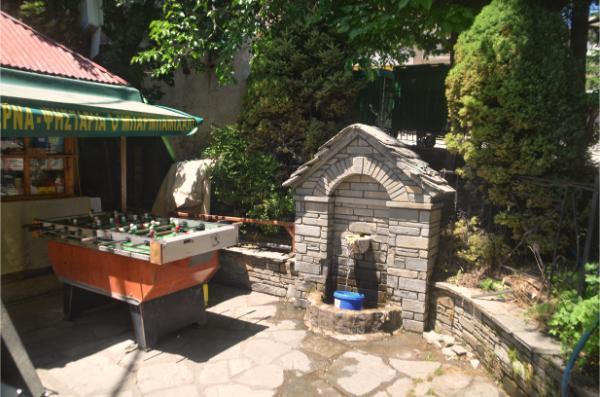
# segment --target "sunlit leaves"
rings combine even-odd
[[[348,54],[344,64],[348,67],[355,64],[369,65],[405,61],[414,47],[433,53],[449,51],[454,35],[467,28],[485,0],[452,1],[448,0],[342,0],[303,0],[290,2],[281,0],[239,0],[235,1],[217,0],[164,0],[161,21],[151,24],[149,34],[151,45],[134,58],[133,62],[151,65],[154,77],[165,77],[184,65],[203,71],[209,66],[215,66],[219,79],[223,82],[231,81],[233,71],[231,65],[234,54],[240,47],[270,34],[274,30],[302,19],[307,26],[321,26],[342,36],[352,50]],[[125,4],[137,0],[122,0]]]

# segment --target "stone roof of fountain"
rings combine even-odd
[[[397,167],[401,169],[414,180],[421,185],[426,185],[429,191],[433,190],[434,193],[449,193],[455,191],[442,176],[439,172],[433,169],[406,145],[378,128],[373,126],[357,123],[346,127],[320,147],[314,157],[300,166],[282,185],[286,187],[297,187],[323,163],[332,156],[332,151],[337,152],[345,147],[356,137],[372,138],[388,149],[390,155],[392,155]]]

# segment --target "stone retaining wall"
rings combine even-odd
[[[484,299],[472,299],[481,290],[458,287],[448,283],[439,282],[433,287],[430,303],[430,323],[432,328],[439,332],[450,334],[460,339],[471,348],[481,362],[494,377],[499,381],[510,396],[559,396],[562,373],[564,369],[560,354],[560,345],[554,340],[537,331],[535,326],[525,320],[523,311],[512,304]],[[586,396],[590,394],[581,387],[571,390],[570,396]],[[580,383],[574,379],[571,385]]]
[[[239,247],[231,247],[220,250],[220,268],[214,277],[213,281],[229,285],[250,289],[254,291],[261,292],[280,297],[295,298],[296,273],[294,271],[294,261],[291,254],[257,248]]]

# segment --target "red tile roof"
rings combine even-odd
[[[5,13],[0,11],[0,65],[6,67],[39,73],[54,75],[77,79],[117,85],[129,85],[127,81],[111,73],[103,67],[47,37],[37,32],[27,25]]]

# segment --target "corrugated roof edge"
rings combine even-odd
[[[121,77],[112,73],[102,66],[88,58],[72,50],[49,37],[39,32],[30,26],[8,14],[6,12],[0,11],[1,14],[34,33],[55,45],[72,54],[74,57],[79,58],[91,63],[101,71],[109,75],[117,81],[120,81],[115,83],[105,82],[100,83],[118,86],[131,86],[130,83]],[[39,71],[29,67],[29,69],[7,64],[2,64],[2,60],[0,57],[0,64],[5,67],[9,67],[13,69],[25,71],[45,74],[79,80],[99,83],[99,81],[93,79],[79,78],[65,74]]]

